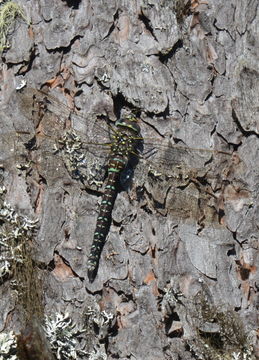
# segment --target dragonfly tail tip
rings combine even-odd
[[[95,281],[96,273],[96,269],[92,270],[88,270],[88,274],[87,272],[88,278],[90,283],[93,283],[94,279]]]

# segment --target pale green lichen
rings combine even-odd
[[[86,343],[82,342],[83,334],[87,330],[79,329],[68,313],[55,313],[55,315],[45,316],[43,328],[44,334],[48,342],[48,346],[56,360],[74,360],[85,359],[87,358],[93,360],[102,359],[106,359],[104,352],[99,349],[95,349],[91,352],[87,352],[82,349]],[[19,347],[19,337],[23,337],[19,334],[15,334],[12,330],[11,332],[0,333],[0,360],[18,360],[23,353]],[[34,342],[33,345],[29,344],[31,348],[33,347],[33,351],[39,351],[40,348],[35,345],[35,341],[39,341],[39,333],[36,338],[31,338]],[[35,326],[32,334],[35,335]],[[24,359],[24,355],[22,355],[22,359]],[[44,351],[47,350],[42,348]]]
[[[105,326],[110,326],[114,318],[114,315],[110,313],[108,313],[104,310],[105,311],[101,311],[98,309],[94,309],[90,307],[88,307],[88,309],[85,314],[87,318],[87,322],[89,323],[90,322],[94,323],[100,328],[104,327]]]
[[[115,319],[114,315],[105,311],[100,311],[99,305],[95,304],[95,308],[88,307],[88,309],[86,312],[85,311],[87,328],[92,329],[97,327],[98,329],[98,336],[99,340],[103,340],[103,339],[107,338],[109,332],[112,328],[114,324]]]
[[[83,150],[83,144],[80,137],[72,130],[71,131],[67,131],[61,139],[59,139],[58,146],[55,146],[54,152],[61,152],[67,169],[70,174],[72,178],[77,179],[86,180],[82,172],[82,168],[86,168],[86,157],[82,150]]]
[[[79,329],[77,325],[72,320],[68,313],[63,314],[61,313],[56,313],[54,317],[52,316],[45,316],[45,322],[44,329],[46,336],[49,341],[52,351],[55,355],[58,360],[69,360],[81,358],[82,356],[87,354],[84,350],[78,349],[79,345],[80,339],[85,331],[84,329]]]
[[[2,282],[12,274],[14,267],[18,264],[24,264],[24,255],[23,251],[24,245],[27,240],[32,238],[35,231],[36,225],[38,220],[31,220],[25,216],[19,215],[11,205],[2,200],[0,210],[0,220],[1,224],[0,237],[0,282]],[[6,191],[5,187],[0,189],[1,196],[5,196],[4,195]]]
[[[94,350],[89,353],[88,352],[89,360],[107,360],[108,358],[108,357],[105,351],[105,347],[104,344],[102,344],[98,347],[94,348]]]
[[[16,352],[16,348],[17,344],[16,341],[16,337],[13,331],[9,331],[11,332],[6,332],[0,333],[0,360],[17,360]]]
[[[11,30],[14,23],[15,19],[19,17],[20,18],[27,22],[28,22],[21,7],[16,3],[12,1],[8,1],[3,3],[0,7],[0,51],[2,51],[7,48],[9,47],[8,40],[7,42],[7,37]]]
[[[66,167],[69,173],[73,179],[80,180],[84,184],[88,186],[94,190],[98,190],[102,185],[105,172],[102,164],[98,164],[98,161],[96,161],[96,157],[90,158],[90,153],[86,159],[86,156],[83,142],[79,136],[72,130],[66,132],[62,138],[58,142],[58,147],[56,144],[54,148],[54,153],[60,153],[64,161]]]

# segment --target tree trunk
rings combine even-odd
[[[20,1],[19,5],[26,17],[16,13],[7,38],[9,45],[2,53],[1,116],[1,242],[0,359],[159,359],[244,360],[256,359],[258,282],[258,200],[259,195],[258,136],[259,11],[257,0],[232,1],[128,0]],[[115,203],[109,232],[101,254],[97,275],[92,284],[87,277],[87,261],[93,240],[102,194],[105,188],[105,166],[111,146],[103,144],[115,141],[107,135],[118,132],[115,122],[128,115],[137,117],[143,141],[136,163],[121,174],[121,183]]]

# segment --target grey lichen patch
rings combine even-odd
[[[103,344],[98,347],[95,347],[89,354],[88,352],[89,360],[107,360],[108,358],[108,356],[106,354],[104,344]]]
[[[85,326],[87,329],[89,337],[88,349],[88,353],[89,359],[94,360],[104,360],[108,359],[108,358],[104,344],[109,341],[109,336],[115,324],[116,320],[115,316],[111,313],[106,312],[105,310],[101,311],[99,306],[96,302],[93,306],[89,306],[84,313],[85,322]]]
[[[68,312],[64,314],[60,313],[57,313],[53,316],[46,316],[44,329],[48,340],[49,340],[52,351],[55,355],[58,360],[66,360],[79,359],[84,358],[83,356],[88,354],[80,347],[80,340],[82,340],[82,335],[87,330],[79,329],[78,324],[74,323]]]
[[[31,220],[25,216],[19,215],[11,205],[4,201],[1,201],[0,206],[0,220],[1,224],[0,235],[0,282],[2,282],[13,274],[14,268],[19,264],[23,266],[25,262],[24,251],[24,247],[26,242],[33,238],[36,229],[36,225],[38,220]],[[2,199],[6,192],[5,188],[1,186],[0,193]]]
[[[13,1],[6,1],[8,2],[3,2],[0,8],[0,51],[2,51],[7,48],[9,47],[8,41],[7,39],[8,35],[12,30],[13,25],[16,18],[20,18],[27,22],[28,22],[21,7],[16,3]]]
[[[76,180],[80,180],[83,184],[88,185],[97,189],[102,186],[102,181],[98,178],[96,178],[98,171],[100,174],[100,169],[98,169],[97,160],[93,157],[92,159],[89,153],[86,155],[81,138],[72,130],[66,132],[62,138],[58,142],[58,146],[55,147],[54,151],[61,153],[63,160],[68,171],[71,177]],[[101,173],[102,178],[105,177]]]
[[[89,328],[93,328],[94,326],[98,328],[98,336],[100,339],[104,339],[108,334],[109,330],[113,327],[115,319],[114,315],[110,313],[107,313],[105,310],[101,311],[100,310],[98,305],[97,304],[95,308],[88,307],[88,308],[85,313],[86,317],[86,321],[87,325]]]
[[[7,202],[3,201],[0,211],[0,219],[2,223],[0,238],[2,269],[3,276],[13,275],[12,285],[17,297],[17,307],[21,317],[23,329],[19,335],[15,338],[12,332],[1,335],[5,340],[5,344],[1,344],[0,355],[7,355],[1,359],[8,359],[17,360],[16,353],[19,359],[41,359],[40,354],[44,355],[44,359],[52,359],[51,353],[47,354],[47,345],[58,360],[78,359],[87,354],[79,347],[80,335],[85,331],[78,329],[76,325],[67,313],[65,314],[58,313],[51,317],[45,317],[45,321],[44,332],[40,333],[41,325],[43,318],[44,308],[42,300],[43,295],[40,276],[34,260],[34,254],[32,246],[36,230],[37,221],[32,221],[26,217],[19,214]],[[37,319],[40,324],[36,326],[33,322]],[[6,190],[2,187],[2,196]],[[4,272],[4,268],[8,270],[8,273]],[[30,350],[28,355],[28,347]]]
[[[103,356],[103,352],[95,349],[90,353],[85,351],[82,349],[84,342],[81,344],[82,337],[86,330],[80,329],[74,322],[68,313],[57,313],[50,316],[45,316],[45,319],[43,327],[43,333],[41,334],[35,331],[36,330],[35,323],[30,330],[26,329],[26,335],[17,335],[12,331],[4,333],[0,333],[0,360],[35,359],[52,359],[52,356],[59,360],[85,359],[87,354],[89,359],[106,359]],[[50,342],[43,344],[42,341],[45,337]],[[52,354],[47,352],[50,346]],[[95,357],[98,355],[102,354],[102,357]],[[40,326],[36,326],[42,331]]]
[[[4,352],[7,356],[2,359],[39,359],[41,355],[44,359],[53,359],[49,356],[46,357],[45,344],[41,346],[42,342],[39,336],[40,324],[37,328],[33,323],[42,318],[43,312],[41,282],[33,257],[33,246],[36,233],[38,220],[31,220],[17,211],[3,199],[6,191],[2,186],[0,200],[0,220],[1,224],[0,237],[0,245],[1,255],[0,259],[1,279],[2,282],[12,277],[10,283],[12,291],[11,295],[15,295],[17,315],[20,320],[20,332],[15,334],[12,332],[0,335],[6,337],[6,346],[1,345],[0,355]]]
[[[115,316],[104,311],[100,311],[97,305],[95,309],[89,307],[84,314],[84,319],[85,325],[82,329],[79,324],[74,322],[72,318],[68,312],[64,313],[56,313],[55,315],[45,316],[45,322],[44,329],[46,336],[49,341],[53,353],[59,360],[82,359],[87,358],[91,360],[107,360],[107,355],[104,346],[99,341],[107,337],[108,331],[114,324]],[[86,340],[94,334],[94,328],[98,330],[98,335],[96,343],[89,344],[87,352],[85,348]]]
[[[9,331],[11,332],[6,332],[0,333],[0,360],[16,360],[18,359],[16,355],[16,337],[13,331]]]
[[[61,139],[59,139],[59,146],[54,149],[55,152],[62,151],[62,153],[66,167],[72,177],[79,180],[80,176],[84,178],[79,169],[86,168],[86,157],[82,150],[82,142],[79,136],[73,131],[67,131]]]
[[[1,226],[0,235],[0,246],[1,254],[0,258],[1,280],[2,282],[12,277],[10,284],[12,289],[12,295],[14,295],[16,300],[16,309],[18,312],[22,327],[25,329],[32,320],[41,319],[43,314],[41,283],[38,272],[33,261],[33,249],[32,247],[36,233],[38,220],[31,220],[27,217],[18,213],[13,207],[2,199],[5,193],[5,189],[1,188],[2,196],[1,200],[0,215]],[[29,339],[28,333],[22,334],[26,332],[22,329],[19,339]],[[17,343],[18,352],[21,352],[21,347],[23,340]],[[36,347],[34,346],[35,351]]]

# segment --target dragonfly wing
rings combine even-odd
[[[56,97],[42,91],[30,88],[26,88],[22,90],[22,92],[17,94],[18,102],[22,112],[26,117],[34,120],[35,127],[38,128],[40,124],[44,120],[49,119],[48,127],[49,131],[46,135],[51,135],[51,132],[56,129],[62,134],[61,132],[73,128],[82,138],[82,140],[90,144],[102,144],[110,141],[110,132],[106,122],[104,120],[100,120],[94,117],[85,117],[82,113],[77,111],[71,106],[66,105],[64,96],[62,96],[62,100],[58,100]],[[60,97],[62,95],[57,93]]]
[[[205,217],[211,221],[218,221],[217,216],[217,200],[220,195],[220,189],[223,188],[223,181],[222,174],[231,164],[231,158],[230,154],[219,151],[206,151],[203,149],[195,149],[174,146],[169,142],[165,143],[145,142],[143,153],[135,172],[135,185],[143,188],[147,191],[149,204],[152,198],[152,207],[156,208],[160,213],[165,214],[169,213],[177,219],[194,219],[199,222]]]
[[[36,148],[40,148],[43,154],[51,149],[51,140],[53,144],[62,138],[67,130],[73,128],[80,137],[82,144],[78,149],[72,144],[67,145],[66,141],[58,148],[64,160],[67,169],[73,177],[79,178],[85,180],[90,178],[94,182],[97,173],[98,182],[104,175],[98,176],[105,163],[110,149],[106,144],[110,142],[110,134],[113,131],[105,121],[101,120],[97,117],[85,117],[80,113],[73,112],[70,107],[59,101],[56,98],[37,90],[31,89],[25,89],[20,95],[23,112],[33,120],[35,131],[38,135],[47,135],[48,141],[37,140]],[[209,151],[197,151],[184,147],[177,147],[168,141],[161,142],[161,140],[154,137],[150,139],[144,137],[144,148],[137,167],[134,181],[138,184],[142,185],[150,180],[150,175],[156,180],[163,177],[165,186],[158,186],[155,195],[159,203],[164,203],[163,197],[170,193],[171,188],[179,188],[184,187],[192,192],[191,184],[194,184],[195,179],[204,179],[205,183],[210,178],[217,178],[220,172],[222,161],[220,152],[216,153]],[[126,174],[122,181],[127,180],[131,177]],[[48,162],[55,164],[54,157],[53,160],[48,160]]]
[[[40,149],[41,156],[50,159],[55,148],[63,158],[70,175],[77,178],[81,176],[84,180],[88,177],[84,171],[90,171],[90,178],[93,179],[95,172],[100,177],[100,169],[106,161],[110,148],[109,146],[104,144],[110,143],[110,129],[105,121],[95,118],[86,118],[72,111],[70,107],[61,102],[57,98],[36,89],[27,88],[16,94],[18,106],[25,117],[30,120],[30,124],[33,124],[33,131],[31,130],[21,136],[22,140],[26,147],[33,150]],[[71,129],[76,130],[73,136],[66,135],[68,131],[72,134]]]
[[[142,158],[143,164],[151,164],[149,165],[158,171],[173,177],[178,168],[185,169],[189,172],[200,174],[205,173],[211,176],[215,175],[219,170],[218,166],[222,163],[224,167],[227,162],[231,161],[231,154],[227,152],[223,151],[207,149],[195,149],[184,146],[180,146],[173,144],[169,141],[159,142],[150,142],[144,141],[144,149]]]

